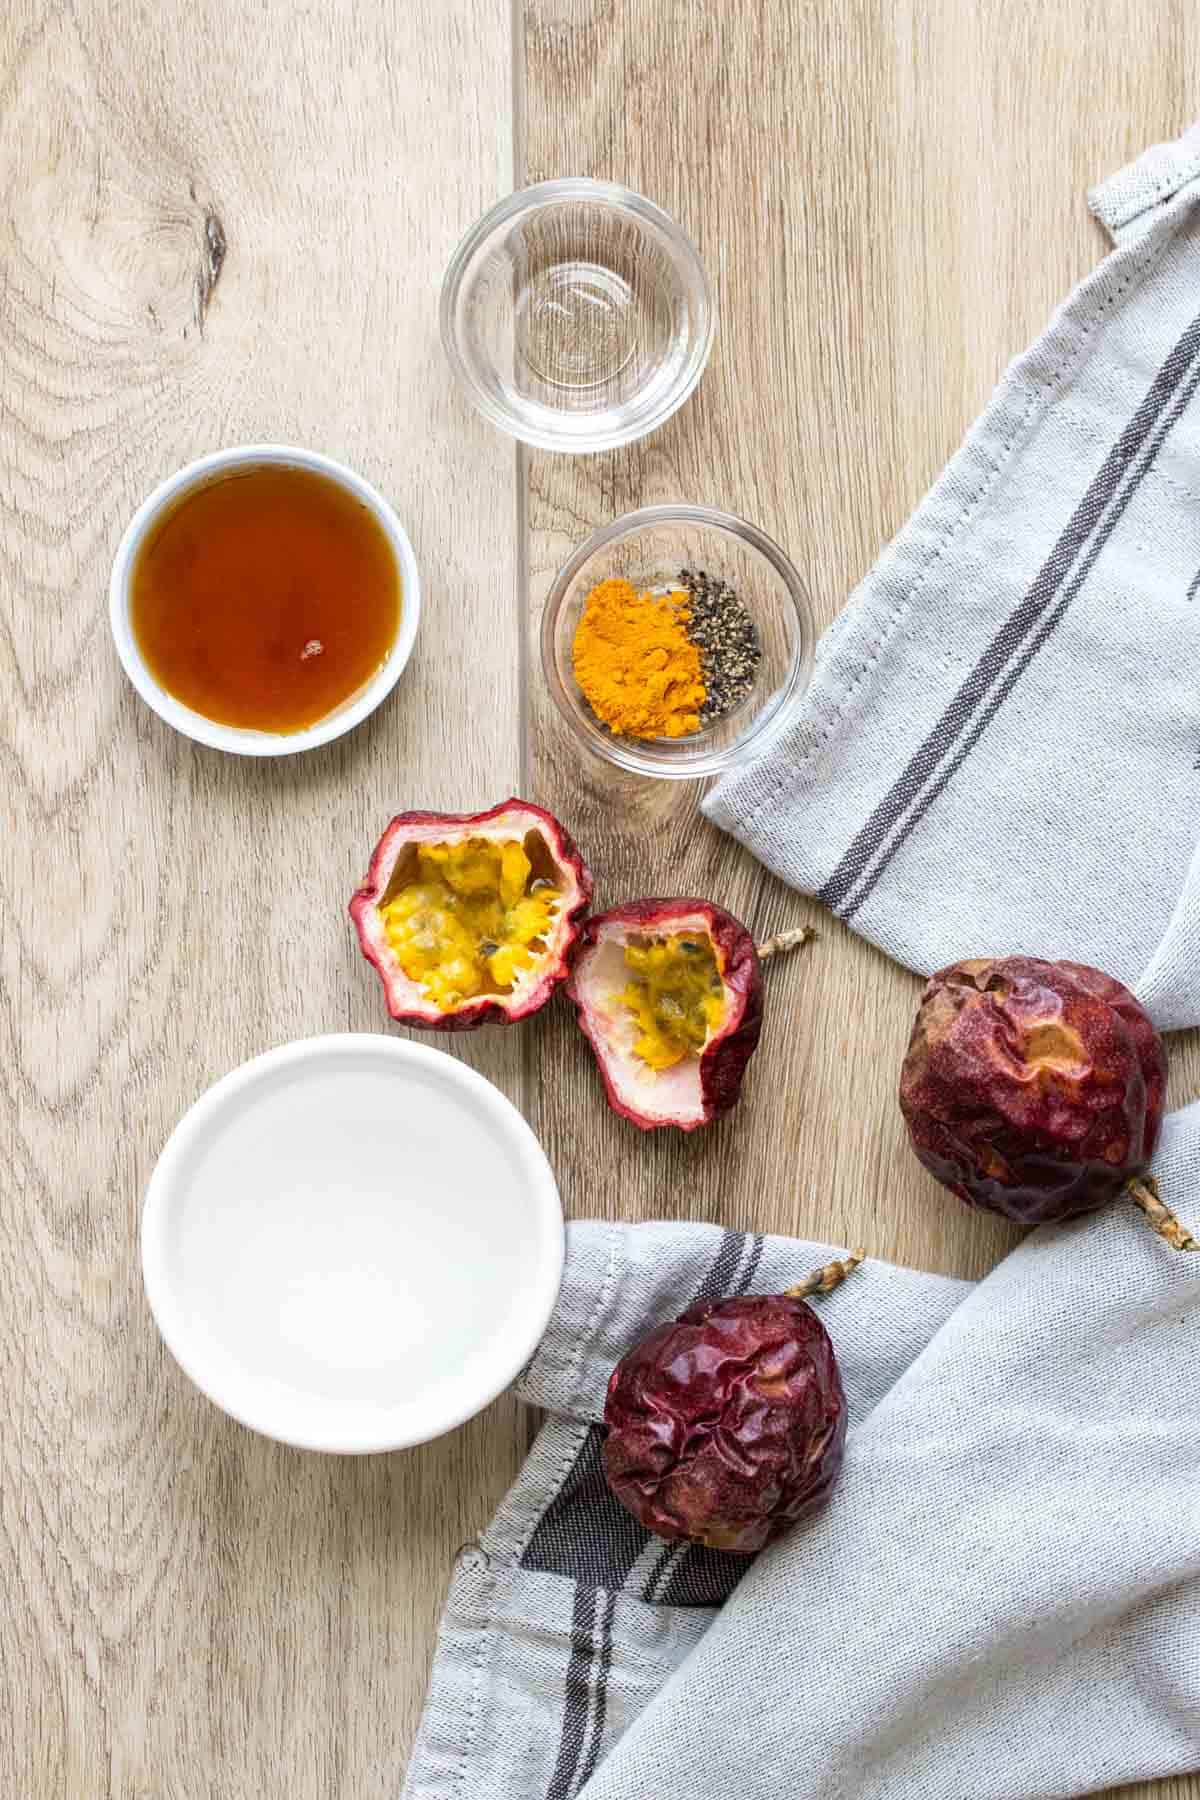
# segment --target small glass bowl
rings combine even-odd
[[[473,403],[488,421],[528,444],[557,452],[597,452],[629,443],[656,429],[681,406],[699,382],[711,348],[715,316],[710,286],[695,249],[680,227],[659,207],[618,184],[575,178],[544,182],[513,194],[494,207],[470,230],[451,259],[441,294],[440,327],[446,354]]]
[[[635,774],[663,779],[711,778],[762,749],[786,722],[810,680],[816,633],[809,595],[800,575],[782,550],[756,526],[706,506],[656,505],[636,511],[597,531],[572,554],[557,576],[543,609],[541,645],[543,669],[553,700],[578,741],[606,761]],[[722,579],[735,590],[756,626],[762,653],[751,692],[732,710],[692,735],[674,739],[645,740],[615,735],[595,717],[572,672],[574,635],[589,591],[610,576],[627,579],[641,592],[675,589],[684,568]]]

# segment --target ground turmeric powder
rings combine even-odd
[[[698,730],[706,693],[699,650],[687,634],[688,596],[680,590],[661,596],[640,592],[625,579],[611,578],[601,582],[588,594],[573,642],[573,662],[576,679],[594,714],[615,734],[646,738],[677,738]]]

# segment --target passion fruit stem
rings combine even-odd
[[[816,937],[816,930],[808,925],[803,925],[775,935],[757,947],[757,955],[761,961],[803,946]]]
[[[814,1271],[801,1283],[784,1291],[787,1298],[806,1299],[814,1295],[831,1293],[865,1260],[866,1250],[856,1249],[843,1260],[833,1262]]]
[[[1132,1177],[1125,1190],[1145,1215],[1158,1235],[1174,1249],[1182,1251],[1200,1251],[1200,1241],[1191,1235],[1161,1198],[1157,1182],[1153,1176]]]

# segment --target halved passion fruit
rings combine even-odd
[[[704,899],[640,899],[593,917],[584,924],[566,993],[576,1006],[579,1024],[592,1045],[612,1108],[643,1130],[671,1125],[689,1131],[714,1120],[736,1103],[747,1063],[758,1042],[762,1009],[762,984],[758,953],[747,929],[727,911]]]
[[[569,836],[547,811],[515,797],[479,814],[457,815],[413,811],[394,817],[376,847],[366,880],[349,903],[362,951],[381,976],[391,1017],[406,1024],[444,1030],[469,1030],[485,1023],[510,1023],[539,1011],[567,975],[567,960],[592,894],[592,878]]]

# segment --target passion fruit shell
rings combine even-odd
[[[1166,1062],[1162,1041],[1142,1006],[1121,982],[1087,965],[1016,956],[962,961],[933,975],[924,991],[901,1074],[900,1103],[916,1155],[959,1199],[1026,1224],[1066,1220],[1108,1204],[1145,1170],[1156,1145],[1163,1115]]]
[[[671,1126],[688,1132],[709,1123],[730,1110],[737,1101],[746,1067],[759,1041],[763,1004],[760,960],[751,934],[739,920],[715,903],[698,898],[648,898],[630,902],[588,919],[581,932],[566,993],[575,1005],[578,1023],[592,1046],[611,1108],[643,1131]],[[705,938],[713,951],[724,1003],[719,1022],[708,1033],[702,1047],[665,1068],[653,1069],[635,1052],[639,1024],[622,999],[627,978],[626,947],[648,939]]]
[[[549,812],[515,796],[483,812],[468,814],[411,811],[398,814],[388,824],[373,853],[367,875],[348,905],[363,955],[379,973],[390,1014],[399,1023],[432,1030],[464,1032],[488,1023],[509,1025],[538,1013],[568,976],[568,961],[594,889],[591,874],[569,834]],[[550,884],[558,893],[553,919],[531,954],[531,966],[514,972],[512,980],[493,991],[477,993],[448,1008],[431,999],[418,980],[406,973],[389,938],[382,907],[402,889],[413,868],[420,845],[452,845],[474,839],[497,844],[520,842],[540,885]]]

